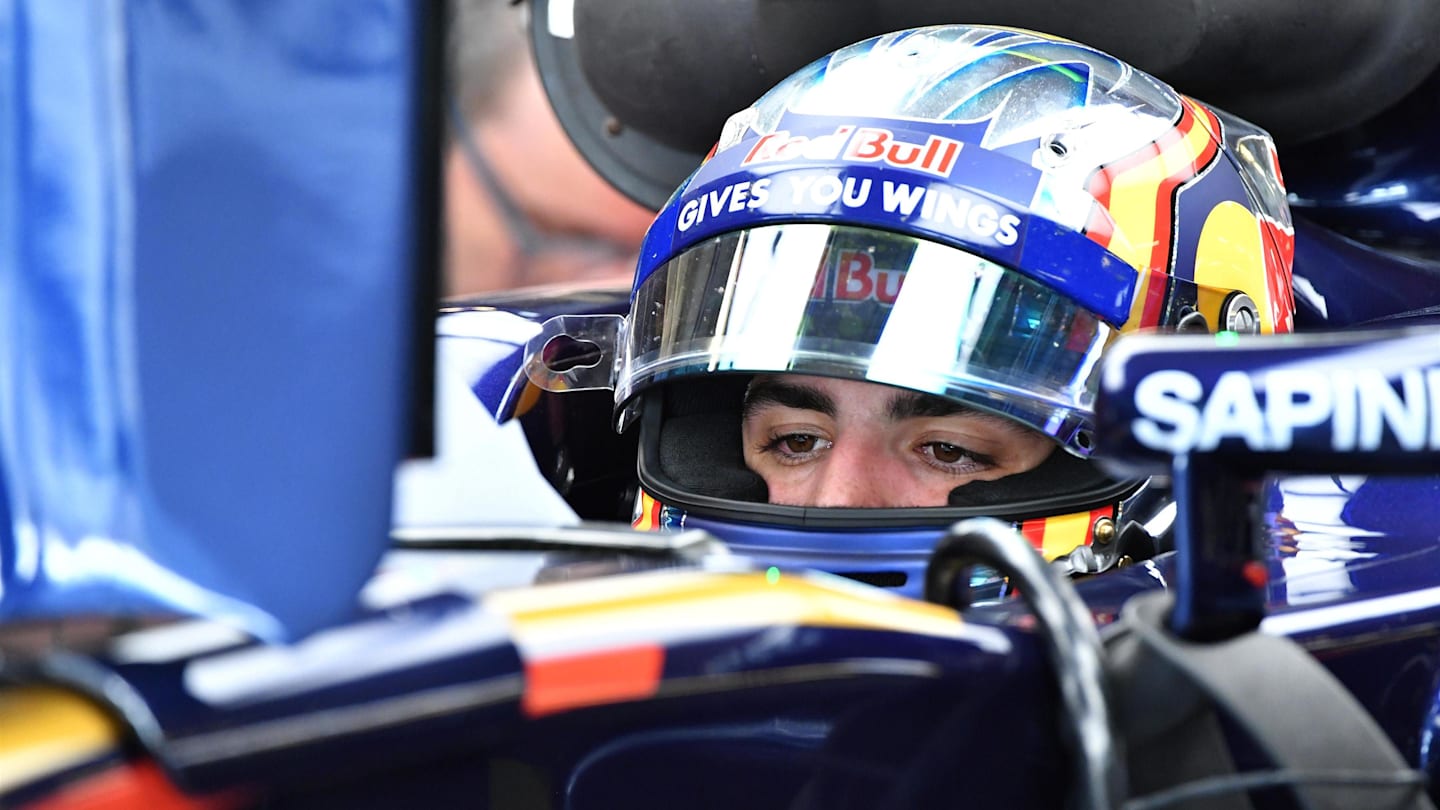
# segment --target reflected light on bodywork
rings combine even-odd
[[[320,631],[295,645],[251,647],[198,660],[185,667],[183,681],[188,695],[212,706],[246,706],[322,690],[453,659],[461,659],[472,652],[509,643],[504,620],[480,606],[474,605],[443,614],[432,621],[396,621],[386,617],[355,625]]]
[[[267,633],[281,634],[281,627],[274,617],[250,605],[203,588],[156,563],[134,546],[105,537],[86,536],[73,543],[52,532],[46,532],[43,542],[34,552],[39,561],[35,574],[43,573],[43,578],[57,586],[112,583],[160,595],[177,610],[209,616],[218,620]],[[29,536],[33,543],[37,534],[32,526],[24,533],[17,528],[17,537]]]

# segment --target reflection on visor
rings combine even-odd
[[[641,388],[677,375],[729,371],[756,373],[791,371],[881,382],[954,398],[1012,417],[1059,440],[1077,454],[1087,454],[1095,365],[1111,331],[1099,318],[1039,282],[962,250],[912,237],[865,229],[815,224],[787,224],[722,235],[689,249],[655,272],[638,289],[617,384],[617,401],[623,402]]]

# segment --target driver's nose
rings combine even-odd
[[[863,508],[899,507],[912,505],[902,464],[868,443],[842,443],[831,449],[814,501],[817,506]]]

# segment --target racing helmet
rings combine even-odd
[[[1272,140],[1255,126],[1195,101],[1126,63],[1081,44],[1030,31],[951,24],[896,32],[842,48],[796,72],[727,122],[713,150],[660,211],[643,244],[628,315],[554,318],[531,344],[530,379],[548,389],[613,387],[617,430],[639,423],[637,527],[704,528],[763,563],[819,568],[918,594],[926,561],[945,526],[982,514],[1011,521],[1051,559],[1114,537],[1125,521],[1163,520],[1166,498],[1157,483],[1110,479],[1089,461],[1098,357],[1120,334],[1141,330],[1280,332],[1291,330],[1293,232]],[[1027,473],[956,487],[943,507],[824,508],[770,504],[765,482],[744,464],[739,423],[745,391],[756,374],[793,373],[875,382],[948,398],[1041,432],[1056,445],[1046,461]],[[590,351],[558,351],[559,338]]]

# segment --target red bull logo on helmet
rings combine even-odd
[[[922,144],[902,140],[889,128],[840,125],[830,134],[817,136],[791,135],[789,131],[781,130],[762,136],[741,161],[742,166],[793,160],[840,160],[865,163],[883,163],[891,166],[924,172],[939,177],[948,177],[955,166],[961,147],[960,141],[931,133]]]
[[[778,125],[763,133],[753,128],[721,148],[691,176],[659,222],[672,228],[667,252],[715,234],[765,224],[832,221],[922,235],[981,248],[1002,264],[1015,261],[1026,232],[1024,215],[1037,190],[1040,172],[1011,156],[993,153],[977,146],[986,129],[981,124],[917,122],[907,120],[838,118],[787,113]],[[856,272],[848,282],[857,295],[885,289],[880,280]]]

